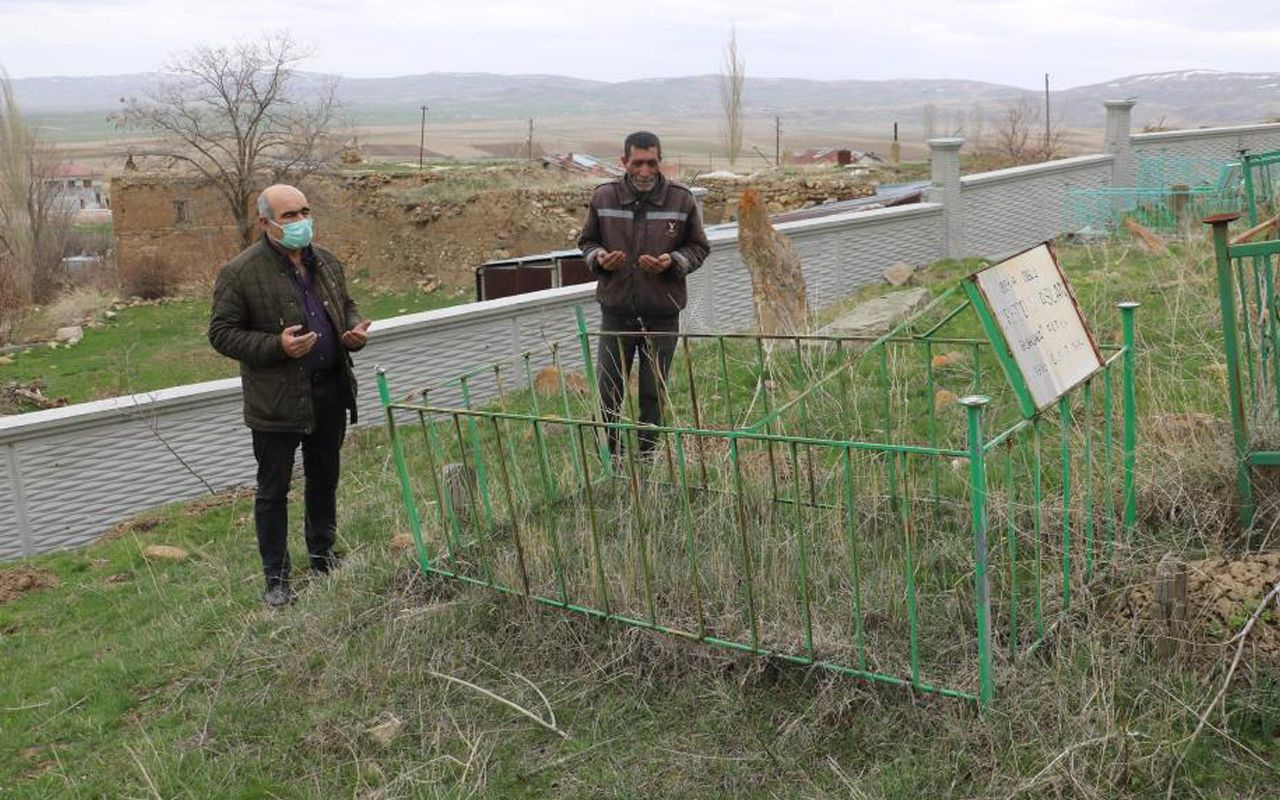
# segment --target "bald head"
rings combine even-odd
[[[290,209],[300,209],[308,207],[305,195],[294,186],[286,184],[274,184],[263,190],[259,195],[257,204],[259,217],[267,220],[280,221],[279,215]]]
[[[259,224],[267,237],[289,250],[296,250],[309,244],[311,239],[310,221],[301,226],[290,223],[299,223],[310,218],[311,212],[304,194],[293,186],[285,184],[275,184],[264,189],[259,195],[258,204]],[[296,230],[286,236],[285,231],[286,226],[294,229],[301,228],[305,231],[305,235]]]

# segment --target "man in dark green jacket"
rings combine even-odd
[[[251,430],[258,468],[254,515],[259,549],[266,580],[265,603],[274,608],[290,603],[290,561],[287,542],[287,500],[296,451],[301,444],[305,479],[305,538],[312,569],[323,574],[336,565],[336,493],[340,470],[340,450],[345,434],[348,410],[356,422],[355,383],[349,352],[365,347],[370,321],[362,319],[348,293],[341,263],[328,251],[311,244],[312,218],[305,196],[295,187],[277,183],[261,192],[257,205],[263,237],[221,268],[216,281],[208,336],[216,351],[240,362],[245,423]]]

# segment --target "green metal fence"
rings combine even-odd
[[[1197,222],[1210,214],[1240,209],[1240,195],[1234,191],[1224,191],[1218,186],[1183,187],[1176,188],[1106,188],[1069,190],[1067,196],[1068,207],[1067,230],[1085,235],[1110,235],[1123,229],[1125,220],[1131,219],[1150,231],[1165,235],[1185,236]]]
[[[1241,523],[1246,530],[1252,528],[1256,506],[1253,489],[1256,468],[1280,465],[1280,345],[1276,304],[1276,259],[1280,252],[1280,240],[1252,240],[1266,231],[1260,223],[1280,211],[1280,150],[1263,153],[1243,156],[1234,171],[1242,188],[1241,210],[1209,215],[1203,221],[1212,227],[1227,370],[1227,387],[1237,465],[1236,483],[1241,502]],[[1242,215],[1250,230],[1231,239],[1229,229]]]
[[[1241,523],[1247,530],[1252,526],[1255,509],[1253,482],[1255,467],[1280,466],[1280,344],[1277,327],[1275,268],[1280,250],[1280,239],[1232,244],[1227,227],[1241,215],[1225,214],[1208,218],[1204,221],[1212,226],[1227,373],[1227,387],[1237,465],[1237,487],[1241,500]]]
[[[1074,188],[1067,192],[1065,215],[1066,230],[1085,235],[1106,236],[1122,230],[1126,220],[1132,220],[1148,230],[1166,236],[1187,236],[1195,227],[1195,223],[1211,215],[1243,210],[1250,195],[1249,172],[1241,167],[1250,157],[1256,162],[1259,156],[1248,157],[1226,162],[1214,158],[1163,154],[1139,155],[1137,160],[1135,187]],[[1263,174],[1255,165],[1253,179],[1274,186],[1270,172]]]
[[[617,463],[609,457],[604,432],[610,426],[631,440],[639,434],[634,387],[628,390],[619,423],[601,421],[592,359],[600,334],[579,321],[579,337],[393,400],[387,375],[378,374],[409,524],[422,570],[575,612],[735,650],[952,697],[991,702],[998,674],[1041,640],[1081,586],[1101,568],[1134,519],[1133,307],[1123,309],[1125,344],[1108,349],[1103,369],[1036,419],[1026,419],[962,292],[954,288],[884,338],[675,334],[678,352],[668,385],[657,459],[640,459],[632,446]]]
[[[1244,201],[1241,210],[1246,214],[1250,225],[1257,225],[1261,218],[1270,216],[1280,211],[1280,151],[1270,151],[1264,153],[1242,156],[1237,170],[1240,180]]]

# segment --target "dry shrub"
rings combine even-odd
[[[93,287],[81,287],[62,293],[54,302],[32,318],[27,334],[41,338],[51,338],[58,328],[75,325],[83,325],[90,321],[100,312],[110,306],[114,300],[113,296]]]
[[[155,253],[147,253],[138,258],[127,272],[122,271],[120,278],[124,294],[145,299],[157,299],[171,296],[176,292],[178,285],[173,268],[167,258]]]
[[[13,340],[21,329],[29,311],[27,299],[9,261],[0,254],[0,344]]]

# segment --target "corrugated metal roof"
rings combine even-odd
[[[924,193],[931,184],[930,180],[898,184],[883,184],[876,187],[876,194],[870,196],[823,204],[804,209],[771,215],[772,222],[788,222],[861,210],[895,206],[921,201]]]
[[[622,168],[607,161],[603,161],[587,154],[570,154],[554,154],[541,157],[544,167],[553,167],[572,172],[582,173],[609,178],[620,176],[623,172]]]

